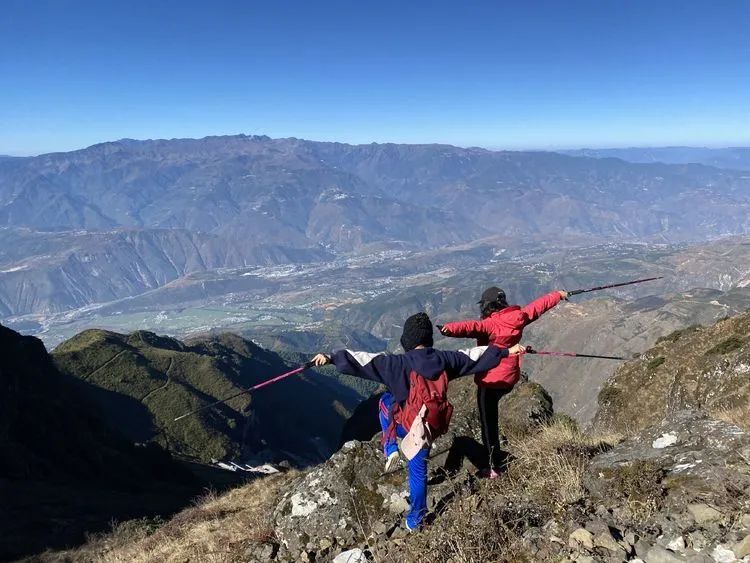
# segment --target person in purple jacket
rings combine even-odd
[[[433,348],[433,326],[427,314],[419,313],[406,319],[400,341],[405,354],[370,353],[342,350],[329,354],[318,353],[313,359],[315,365],[333,364],[342,373],[383,383],[388,389],[381,399],[379,416],[384,435],[384,453],[387,459],[386,470],[399,458],[396,436],[389,436],[388,429],[393,427],[392,414],[396,405],[403,406],[409,396],[412,377],[415,373],[428,380],[436,380],[444,375],[450,380],[463,376],[486,371],[496,366],[502,358],[523,352],[524,346],[517,345],[510,349],[490,345],[457,351],[442,351]],[[424,447],[408,464],[411,508],[406,518],[406,527],[412,531],[420,526],[427,512],[427,462],[429,447]],[[396,434],[400,439],[407,435],[411,421],[402,421],[395,425]]]

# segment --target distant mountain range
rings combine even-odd
[[[143,141],[123,140],[71,152],[0,160],[0,317],[54,313],[142,294],[196,272],[250,265],[301,264],[392,249],[424,250],[497,237],[512,245],[548,242],[575,244],[608,241],[686,241],[750,232],[750,174],[695,164],[629,163],[622,160],[567,156],[555,153],[492,151],[443,145],[351,145],[242,135],[199,139]]]
[[[750,170],[750,147],[709,148],[701,147],[640,147],[601,149],[582,149],[559,151],[563,154],[580,157],[607,158],[616,158],[635,163],[652,163],[683,164],[696,163],[721,168],[739,170]]]

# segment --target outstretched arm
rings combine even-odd
[[[525,347],[517,344],[509,349],[500,347],[493,345],[476,347],[468,349],[456,351],[445,351],[441,352],[446,362],[446,371],[450,380],[466,375],[487,371],[497,366],[501,359],[511,355],[516,355],[525,351]]]
[[[385,378],[402,368],[401,356],[383,353],[374,353],[346,350],[341,350],[329,355],[320,353],[315,356],[312,361],[316,367],[328,364],[333,364],[339,372],[365,379],[387,384]]]
[[[438,330],[445,336],[461,338],[481,338],[489,335],[490,331],[484,320],[479,321],[473,320],[467,321],[460,321],[448,323],[444,325],[438,325]]]
[[[554,307],[562,300],[568,298],[568,293],[563,290],[558,290],[545,295],[535,300],[528,304],[522,309],[528,317],[530,322],[536,321],[539,317],[550,309]]]

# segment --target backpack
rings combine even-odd
[[[448,378],[444,371],[437,379],[431,380],[424,377],[412,370],[410,374],[410,390],[409,395],[403,406],[398,407],[394,413],[394,420],[407,429],[411,428],[415,418],[420,415],[421,407],[426,406],[426,411],[422,420],[427,423],[431,441],[447,432],[453,411],[453,405],[447,400]]]

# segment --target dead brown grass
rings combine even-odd
[[[750,430],[750,403],[746,402],[737,406],[718,409],[711,409],[709,413],[712,416],[717,419],[737,426],[745,430]]]
[[[290,472],[259,479],[219,496],[211,491],[195,502],[193,507],[184,510],[162,525],[157,522],[145,520],[127,522],[115,525],[110,533],[91,538],[89,542],[79,549],[57,554],[50,554],[42,559],[48,562],[145,563],[189,562],[228,563],[247,560],[243,553],[253,544],[273,539],[272,514],[284,487],[300,473]]]
[[[509,561],[520,562],[538,560],[527,552],[521,540],[521,534],[530,526],[541,526],[556,513],[579,501],[584,494],[583,477],[587,461],[594,455],[609,448],[621,440],[620,435],[608,433],[581,433],[574,423],[561,419],[555,419],[536,434],[527,436],[511,443],[512,460],[507,471],[500,478],[469,483],[459,480],[454,482],[455,499],[442,514],[420,534],[410,536],[399,549],[400,559],[417,562],[450,561],[454,563],[476,563],[488,561]]]
[[[584,493],[582,481],[585,467],[589,459],[595,455],[610,448],[623,438],[618,434],[610,433],[582,433],[576,425],[564,420],[555,420],[539,432],[513,444],[511,450],[514,458],[506,477],[511,488],[523,492],[553,512],[580,500]]]

